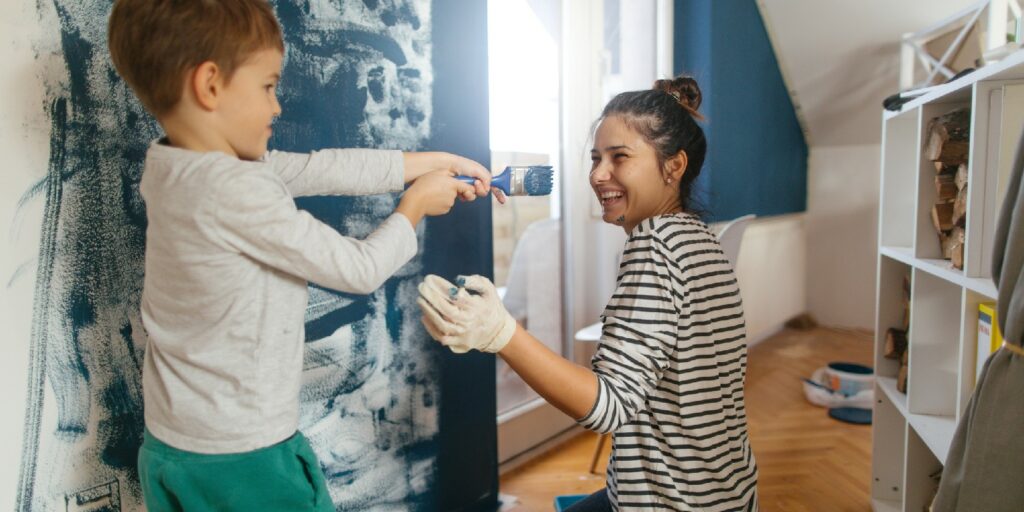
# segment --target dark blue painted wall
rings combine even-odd
[[[498,495],[495,358],[475,351],[460,356],[443,350],[441,375],[440,448],[437,456],[439,511],[479,511],[496,509]],[[487,2],[476,0],[434,0],[433,5],[434,122],[431,138],[425,147],[462,154],[489,166],[489,142],[487,42]],[[424,258],[426,271],[452,279],[457,275],[481,274],[493,278],[493,255],[490,200],[457,205],[452,215],[428,219],[431,236],[426,240]]]
[[[698,183],[698,199],[712,221],[730,219],[749,213],[765,216],[804,211],[806,207],[807,146],[762,20],[754,0],[676,0],[674,14],[675,43],[674,50],[674,69],[677,74],[687,74],[696,77],[705,97],[701,110],[708,119],[704,124],[709,143],[709,153]]]

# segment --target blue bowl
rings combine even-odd
[[[834,392],[839,392],[848,397],[855,395],[864,390],[873,388],[874,377],[872,368],[855,363],[843,362],[832,362],[827,365],[825,374],[828,381],[828,385]]]
[[[578,495],[569,495],[557,496],[554,501],[556,512],[561,512],[570,506],[590,496],[586,494],[580,494]]]

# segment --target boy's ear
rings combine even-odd
[[[205,61],[197,66],[190,75],[189,86],[199,106],[205,110],[210,111],[215,110],[223,90],[223,74],[215,62],[209,61]]]

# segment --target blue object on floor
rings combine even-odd
[[[554,501],[556,512],[563,512],[565,509],[589,496],[586,494],[579,494],[577,495],[567,495],[557,496]]]
[[[866,409],[847,407],[829,409],[829,416],[840,421],[853,424],[868,425],[872,423],[872,410]]]

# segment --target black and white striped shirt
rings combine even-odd
[[[734,273],[716,238],[698,217],[680,213],[649,218],[633,229],[624,249],[616,290],[602,316],[603,326],[601,341],[592,363],[600,385],[594,409],[578,422],[586,428],[600,432],[615,432],[607,476],[609,497],[618,510],[757,511],[757,469],[748,438],[743,389],[747,357],[744,313]]]

